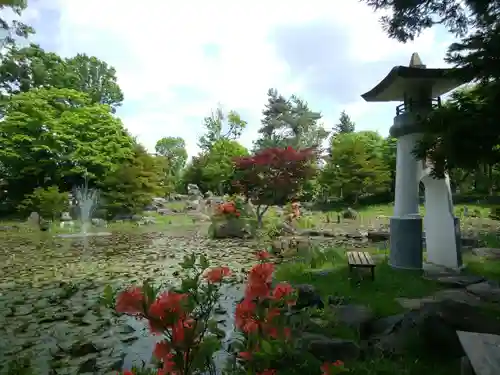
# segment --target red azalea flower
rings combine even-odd
[[[268,252],[264,250],[257,252],[257,254],[256,255],[258,260],[262,261],[268,259],[270,256],[269,252]]]
[[[275,300],[280,300],[292,294],[294,290],[288,283],[280,283],[275,286],[275,287],[273,291],[272,296]]]
[[[167,358],[170,354],[171,350],[170,346],[167,341],[163,340],[156,344],[154,349],[153,354],[157,359],[162,359]]]
[[[228,276],[231,274],[231,270],[227,267],[218,267],[210,269],[205,273],[204,277],[208,280],[207,281],[211,283],[216,283],[221,282],[223,278]]]
[[[274,265],[271,263],[262,263],[256,265],[252,267],[249,273],[249,279],[248,279],[250,283],[270,283],[272,280],[272,275],[274,271]]]
[[[117,298],[116,303],[116,311],[120,313],[133,314],[144,314],[145,297],[143,293],[142,288],[138,287],[132,287],[120,293]]]
[[[252,357],[251,352],[239,352],[239,355],[242,359],[247,361],[251,359]]]

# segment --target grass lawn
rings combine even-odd
[[[279,266],[276,273],[277,279],[295,284],[309,284],[314,286],[324,298],[329,295],[345,297],[349,303],[355,303],[369,306],[377,317],[384,317],[405,311],[396,301],[396,297],[416,298],[430,295],[443,287],[435,282],[422,279],[418,273],[393,270],[385,261],[376,267],[375,282],[366,279],[360,281],[355,272],[351,280],[343,249],[332,249],[327,252],[326,261],[321,267],[312,270],[306,263],[296,262],[286,263]],[[409,353],[403,357],[394,357],[390,358],[377,356],[364,358],[348,365],[351,374],[374,374],[421,375],[425,373],[436,375],[456,375],[459,371],[459,362],[455,361],[445,363],[435,359],[425,358],[417,353]],[[490,278],[500,280],[500,261],[487,261],[477,258],[466,258],[469,271]],[[346,339],[356,339],[358,335],[347,327],[334,326],[328,334]]]

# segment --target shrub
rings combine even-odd
[[[69,194],[66,192],[60,192],[57,186],[53,186],[46,188],[37,188],[30,194],[26,196],[19,206],[19,209],[26,212],[31,211],[31,212],[35,211],[39,213],[42,217],[53,220],[58,219],[61,213],[69,209]]]

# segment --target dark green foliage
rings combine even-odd
[[[339,123],[335,125],[334,130],[333,128],[334,133],[351,133],[355,131],[355,124],[351,119],[348,114],[344,111],[342,111],[342,112],[339,119]]]
[[[117,169],[108,175],[100,185],[103,191],[103,209],[105,209],[109,217],[113,217],[117,214],[137,214],[142,212],[145,206],[151,203],[153,197],[157,196],[162,194],[161,184],[161,174],[160,167],[154,157],[148,154],[141,145],[135,144],[133,155]]]
[[[270,89],[268,92],[268,101],[262,113],[264,117],[261,121],[262,126],[259,130],[261,136],[254,144],[255,151],[263,150],[268,148],[277,147],[285,147],[289,146],[299,149],[311,147],[318,147],[328,135],[328,133],[319,122],[322,117],[321,113],[310,110],[307,102],[294,95],[287,99],[280,95],[276,89]]]

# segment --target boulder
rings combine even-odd
[[[217,239],[232,238],[248,238],[252,236],[252,232],[250,226],[245,220],[241,219],[231,219],[227,220],[213,220],[211,225],[209,229],[209,233],[212,237]]]
[[[477,307],[464,303],[448,300],[439,301],[426,303],[419,308],[400,314],[379,319],[370,324],[370,329],[372,336],[371,341],[374,346],[386,354],[403,354],[409,350],[418,350],[431,355],[438,355],[442,358],[460,358],[464,354],[456,333],[457,330],[483,333],[500,334],[500,321],[490,314]]]
[[[360,348],[354,341],[337,338],[331,338],[324,335],[304,332],[299,339],[299,345],[309,352],[317,358],[323,361],[336,362],[334,361],[341,360],[343,361],[351,359],[357,359],[360,354]]]
[[[490,281],[483,281],[483,282],[475,284],[468,285],[466,288],[467,291],[472,294],[477,296],[483,300],[489,302],[496,303],[500,303],[500,286],[498,282]]]

